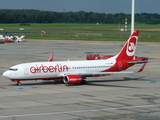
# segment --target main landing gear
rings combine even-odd
[[[86,80],[83,80],[79,83],[82,84],[86,84],[87,83]]]
[[[19,82],[17,82],[17,86],[20,86],[22,84]]]

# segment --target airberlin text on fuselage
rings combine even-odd
[[[66,65],[56,64],[55,66],[51,65],[49,66],[45,66],[42,64],[39,66],[37,65],[30,67],[30,72],[33,73],[46,73],[51,72],[49,73],[58,72],[63,72],[68,71],[68,66]]]

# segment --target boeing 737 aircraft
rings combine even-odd
[[[35,62],[19,64],[11,67],[11,68],[3,73],[3,77],[4,76],[8,78],[12,81],[17,83],[17,85],[20,85],[20,81],[33,80],[48,80],[63,79],[63,82],[67,84],[74,84],[78,83],[85,84],[86,82],[86,77],[93,77],[104,76],[113,74],[132,73],[134,72],[130,72],[124,71],[127,69],[132,66],[136,64],[144,63],[143,65],[138,72],[141,72],[144,68],[149,58],[145,57],[136,57],[135,54],[136,47],[139,33],[139,31],[134,31],[134,32],[130,37],[121,50],[117,55],[106,58],[108,59],[97,60],[93,60],[73,61],[53,61],[53,56],[46,62]]]

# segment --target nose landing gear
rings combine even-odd
[[[13,80],[13,79],[10,81],[18,83],[15,85],[20,86],[21,85],[20,80]]]

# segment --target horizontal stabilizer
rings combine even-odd
[[[146,62],[148,60],[143,60],[145,61],[131,61],[127,63],[129,64],[141,64]]]

